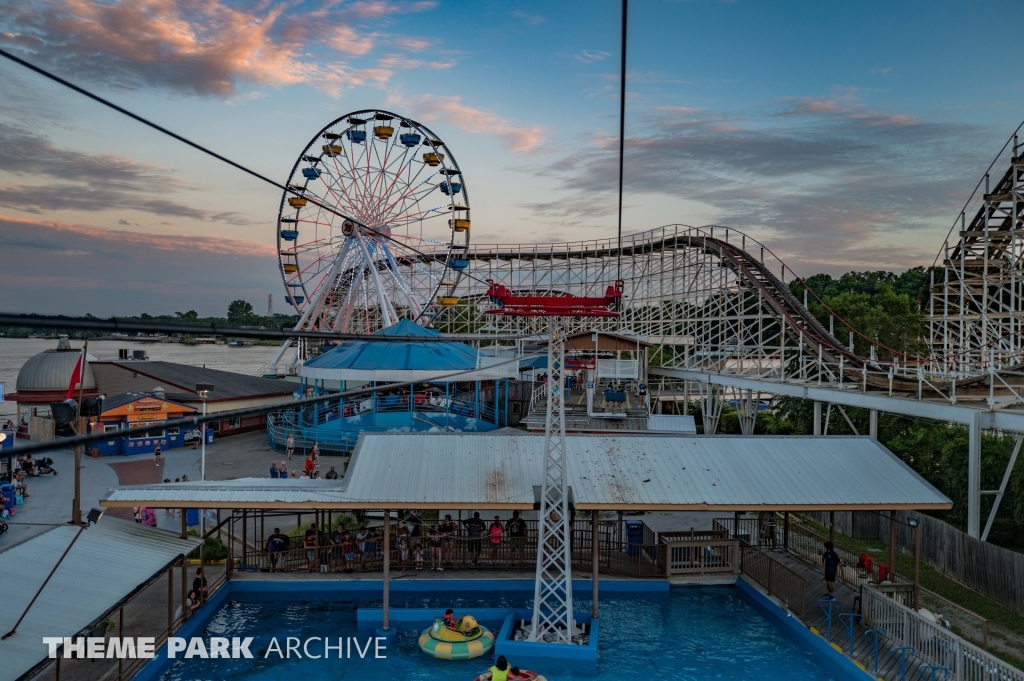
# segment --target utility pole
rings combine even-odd
[[[72,524],[81,526],[82,522],[81,511],[81,474],[83,446],[78,444],[74,449],[74,493],[72,515]],[[88,341],[86,340],[83,346],[80,369],[78,380],[78,416],[75,426],[76,435],[84,433],[86,420],[82,416],[82,409],[85,369],[86,370]]]

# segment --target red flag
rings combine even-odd
[[[78,384],[84,381],[84,350],[83,350],[72,373],[67,393],[66,399],[74,399],[74,391]]]

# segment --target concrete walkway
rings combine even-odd
[[[0,536],[0,550],[45,531],[55,524],[63,524],[71,521],[72,503],[74,495],[74,453],[69,450],[59,450],[45,454],[54,461],[53,465],[58,474],[30,478],[26,481],[29,495],[24,504],[15,508],[16,516],[8,520],[9,530]],[[95,459],[85,456],[82,461],[82,500],[81,505],[83,516],[92,508],[99,505],[99,500],[111,489],[118,485],[117,474],[106,463],[104,459]]]

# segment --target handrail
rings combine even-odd
[[[1012,666],[959,636],[925,618],[911,608],[895,601],[871,587],[865,587],[862,591],[862,608],[866,623],[873,628],[884,628],[897,651],[907,649],[914,650],[922,665],[938,665],[951,670],[949,681],[973,681],[977,679],[998,679],[1002,681],[1024,681],[1024,672]]]

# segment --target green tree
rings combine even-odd
[[[251,304],[243,300],[235,300],[230,303],[227,314],[227,319],[230,324],[237,325],[245,325],[253,322],[255,318],[253,307]]]
[[[190,310],[184,313],[180,312],[174,312],[179,321],[193,324],[198,322],[198,313],[194,310]]]

